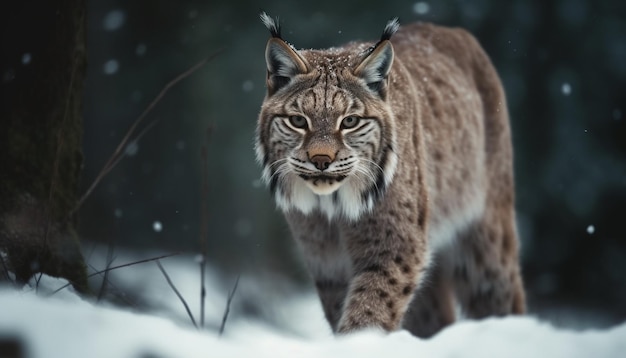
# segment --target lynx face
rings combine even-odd
[[[392,180],[396,166],[394,119],[387,100],[387,81],[393,58],[393,50],[388,40],[382,40],[373,47],[363,46],[341,50],[297,51],[280,38],[277,31],[267,44],[266,52],[268,92],[262,107],[257,128],[256,154],[263,167],[263,179],[270,186],[279,207],[285,211],[296,209],[306,214],[318,208],[330,218],[339,215],[355,220],[364,212],[371,210]]]

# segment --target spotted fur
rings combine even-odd
[[[507,110],[501,83],[489,59],[472,36],[462,30],[445,28],[427,24],[415,24],[400,28],[396,18],[387,24],[378,42],[351,43],[341,47],[322,50],[297,50],[281,37],[279,23],[263,13],[262,20],[271,35],[266,48],[267,91],[258,120],[255,150],[266,182],[279,208],[283,211],[313,277],[328,320],[334,331],[344,333],[372,326],[391,331],[403,326],[418,336],[430,336],[455,319],[453,305],[456,299],[468,318],[524,312],[524,294],[519,270],[513,194],[512,155]]]

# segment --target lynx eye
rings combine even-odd
[[[343,119],[341,123],[341,128],[344,129],[350,129],[355,127],[360,122],[360,118],[355,116],[348,116]]]
[[[289,121],[291,125],[297,128],[299,128],[306,129],[308,125],[306,119],[302,116],[293,115],[289,117]]]

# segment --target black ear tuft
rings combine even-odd
[[[282,39],[279,18],[274,19],[264,12],[260,12],[260,18],[263,23],[270,32],[272,37],[268,41],[266,48],[265,54],[267,69],[267,81],[268,95],[272,95],[280,89],[288,84],[296,75],[308,73],[309,69],[307,62],[300,55],[295,48]]]
[[[364,80],[370,90],[378,95],[381,99],[386,99],[387,85],[387,79],[391,71],[394,55],[393,46],[389,40],[383,40],[374,47],[371,51],[362,61],[353,72]]]
[[[388,21],[384,29],[379,42],[385,41],[390,39],[392,35],[394,35],[398,30],[400,25],[399,24],[398,18],[397,17]]]
[[[309,68],[306,61],[300,56],[296,50],[289,45],[284,40],[277,38],[270,38],[267,43],[265,55],[267,67],[267,76],[268,94],[271,95],[290,82],[297,75],[307,73]]]
[[[355,74],[363,79],[371,91],[379,95],[382,99],[386,99],[387,85],[387,79],[391,70],[394,56],[393,46],[389,40],[399,29],[399,23],[397,17],[388,21],[384,29],[380,40],[366,52],[362,61],[357,67],[354,72]]]
[[[279,19],[278,17],[275,19],[272,18],[264,11],[260,13],[260,18],[262,22],[265,26],[270,32],[272,37],[282,39],[281,35],[281,31]]]

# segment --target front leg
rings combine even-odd
[[[388,210],[381,213],[375,213],[345,227],[343,234],[353,266],[353,274],[338,330],[341,334],[369,327],[378,327],[390,332],[399,328],[403,316],[412,297],[423,269],[426,265],[426,250],[424,226],[415,211],[404,211]]]
[[[334,332],[337,332],[338,323],[343,311],[344,301],[346,296],[351,275],[351,267],[350,260],[345,247],[339,236],[338,225],[317,213],[306,215],[297,212],[287,213],[287,218],[293,235],[301,249],[308,269],[313,279],[321,301],[325,316]]]

